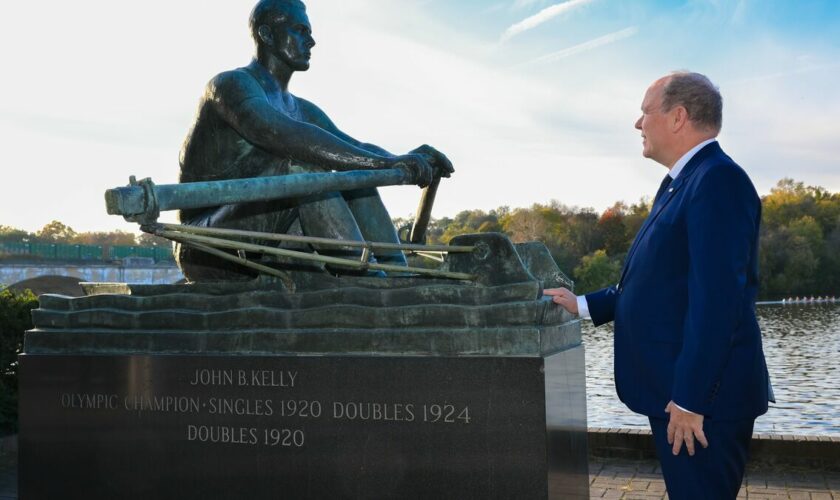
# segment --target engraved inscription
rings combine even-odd
[[[190,395],[155,394],[141,390],[124,395],[112,393],[59,393],[60,407],[71,411],[92,410],[193,414],[188,421],[179,423],[186,441],[195,443],[274,447],[279,448],[302,448],[308,440],[303,428],[295,428],[295,422],[328,420],[368,425],[391,422],[407,425],[470,425],[472,418],[469,405],[448,401],[377,401],[305,398],[300,381],[307,379],[294,370],[240,369],[199,367],[191,369],[178,379]],[[296,389],[290,396],[275,398],[273,388]],[[201,415],[211,415],[215,417],[211,422],[203,421]],[[240,393],[251,397],[237,397]],[[281,427],[274,427],[281,421]]]
[[[187,425],[187,440],[204,442],[254,445],[258,443],[258,429],[254,428],[239,427],[195,425]]]
[[[415,419],[414,408],[414,404],[408,403],[375,403],[369,402],[365,403],[359,402],[333,402],[333,419],[385,421],[396,421],[413,422]]]
[[[239,444],[248,445],[261,445],[273,447],[303,447],[305,440],[305,434],[301,429],[274,428],[260,429],[253,427],[242,427],[195,425],[189,424],[187,428],[187,440],[208,443]]]
[[[459,408],[452,404],[431,404],[429,405],[423,405],[423,418],[424,422],[439,423],[456,423],[460,422],[466,424],[470,424],[469,407],[467,406]]]
[[[195,370],[190,379],[189,384],[193,386],[229,386],[234,385],[238,386],[271,387],[295,387],[295,380],[297,376],[297,371],[254,370],[212,369],[201,368]]]
[[[60,403],[62,408],[87,409],[117,409],[119,406],[119,396],[115,394],[90,394],[68,393],[60,393]]]
[[[176,413],[199,413],[200,399],[199,397],[172,396],[139,395],[125,397],[123,400],[125,409],[131,411],[175,412]]]
[[[320,401],[312,400],[282,400],[280,403],[280,416],[288,417],[315,418],[319,418],[322,414],[323,408]]]
[[[270,416],[274,414],[271,400],[250,400],[238,398],[236,399],[230,399],[210,397],[206,406],[209,414],[221,414],[257,416]]]

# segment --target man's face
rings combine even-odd
[[[315,43],[308,18],[303,8],[291,8],[284,22],[276,22],[270,27],[273,36],[274,44],[273,48],[274,54],[290,68],[295,71],[305,71],[309,69],[310,64],[311,50]]]
[[[668,127],[669,119],[669,113],[662,111],[662,104],[664,83],[660,80],[647,89],[642,105],[642,115],[635,124],[635,128],[641,131],[643,140],[643,156],[652,159],[669,167],[666,163],[671,139],[671,134]]]

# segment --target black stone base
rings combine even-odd
[[[588,498],[583,346],[544,358],[488,357],[190,356],[117,356],[21,355],[20,416],[20,496],[27,499],[58,498],[416,498]]]

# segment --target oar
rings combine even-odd
[[[409,238],[409,243],[416,244],[423,244],[426,232],[431,218],[431,214],[437,190],[439,186],[441,177],[437,176],[430,185],[423,189],[417,210],[414,223]]]
[[[149,178],[138,182],[133,177],[129,186],[106,190],[105,194],[107,213],[114,215],[121,215],[129,220],[145,223],[153,223],[160,211],[198,208],[296,197],[334,191],[344,191],[365,188],[413,183],[410,174],[400,168],[380,170],[363,170],[343,172],[294,174],[270,177],[263,177],[162,185],[155,185]]]

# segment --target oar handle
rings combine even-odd
[[[417,210],[414,223],[409,238],[409,243],[416,244],[420,244],[424,242],[426,232],[431,218],[431,214],[435,198],[440,182],[441,177],[435,177],[433,181],[430,185],[423,189]]]
[[[161,210],[191,209],[305,196],[326,192],[351,190],[412,183],[411,176],[403,169],[386,169],[382,170],[362,170],[341,172],[292,174],[270,177],[263,177],[162,185],[155,185],[149,178],[138,182],[132,179],[131,185],[108,190],[105,194],[107,213],[114,215],[121,215],[129,220],[145,223],[153,222]]]

